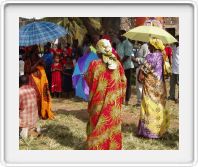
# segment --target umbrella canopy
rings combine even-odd
[[[78,59],[78,60],[75,66],[74,72],[72,76],[73,85],[76,91],[75,92],[78,97],[82,98],[87,101],[88,100],[89,92],[89,88],[85,80],[84,79],[83,75],[85,74],[88,69],[90,63],[94,60],[99,59],[96,53],[92,52],[91,52],[87,54]]]
[[[149,42],[149,39],[152,37],[158,38],[165,44],[177,42],[177,41],[171,34],[164,30],[158,27],[152,26],[139,26],[130,30],[124,34],[122,35],[132,40],[135,40],[145,42]]]
[[[54,23],[41,21],[37,22],[35,20],[35,22],[28,24],[20,28],[19,33],[19,46],[29,46],[37,44],[40,44],[55,40],[56,39],[67,34],[68,32],[66,29]]]

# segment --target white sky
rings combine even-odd
[[[37,19],[41,19],[45,17],[41,17],[29,16],[23,16],[23,18],[29,19],[33,19],[33,18]]]

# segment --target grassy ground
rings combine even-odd
[[[19,145],[21,150],[80,150],[85,149],[86,131],[86,123],[88,119],[88,115],[86,111],[87,103],[74,98],[70,99],[53,99],[53,110],[56,114],[56,119],[54,120],[40,121],[41,126],[43,129],[42,135],[40,137],[36,138],[31,137],[26,140],[20,139]],[[172,101],[167,101],[167,108],[169,111],[171,116],[170,125],[168,132],[163,139],[154,140],[141,138],[136,136],[137,125],[139,118],[139,111],[140,109],[133,106],[136,102],[135,90],[133,86],[131,101],[131,104],[128,106],[123,106],[123,111],[122,118],[123,122],[122,126],[123,138],[123,149],[128,150],[177,150],[179,147],[179,105]]]

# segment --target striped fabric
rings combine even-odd
[[[40,44],[55,40],[56,39],[67,34],[68,32],[66,29],[54,23],[41,21],[39,22],[34,22],[26,25],[20,28],[19,33],[19,45],[22,46],[29,46],[37,44]]]
[[[33,87],[28,85],[23,85],[25,86],[20,87],[19,92],[19,113],[20,123],[19,127],[24,128],[32,128],[36,127],[36,125],[38,118],[38,112],[37,101],[36,92]]]

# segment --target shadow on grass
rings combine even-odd
[[[43,135],[55,140],[61,145],[72,148],[75,150],[85,150],[86,146],[86,144],[85,139],[81,138],[78,137],[73,135],[73,134],[67,126],[57,125],[47,125],[45,126],[46,130],[42,132]]]
[[[74,98],[70,98],[71,101],[76,102],[87,102],[81,98],[80,98],[76,96],[72,97]]]
[[[78,97],[74,95],[70,97],[66,97],[66,95],[62,95],[60,98],[54,97],[52,97],[52,100],[55,102],[61,102],[59,103],[66,101],[64,100],[68,100],[74,102],[87,102],[81,98]]]
[[[132,123],[133,124],[122,124],[122,133],[131,133],[134,135],[132,136],[137,136],[137,128],[136,124]]]
[[[163,145],[168,147],[171,148],[178,148],[179,150],[179,129],[177,129],[177,130],[169,132],[168,132],[160,139],[159,140]]]
[[[178,149],[179,149],[179,132],[178,128],[176,131],[176,129],[171,131],[169,131],[165,134],[164,135],[162,138],[158,139],[151,139],[138,136],[137,132],[138,130],[137,125],[133,123],[131,124],[122,124],[122,133],[129,134],[131,133],[133,137],[138,138],[139,138],[141,142],[142,141],[143,144],[146,141],[151,143],[152,144],[159,144],[165,146],[163,147],[168,149],[166,150],[175,149],[173,150]]]
[[[88,118],[89,118],[88,114],[86,110],[70,110],[60,109],[56,111],[56,114],[63,114],[69,116],[67,115],[71,115],[82,121],[86,123],[88,122]]]

